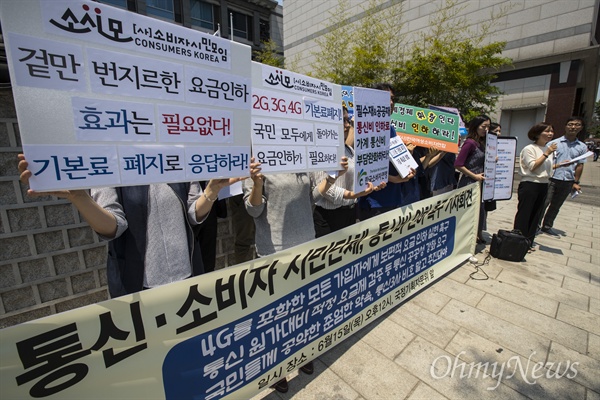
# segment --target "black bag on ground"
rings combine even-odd
[[[521,234],[522,233],[518,230],[509,231],[500,229],[497,234],[493,234],[490,249],[490,255],[496,258],[509,261],[519,262],[524,259],[530,247],[529,240]]]

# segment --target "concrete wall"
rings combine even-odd
[[[469,28],[477,31],[481,23],[489,20],[492,12],[498,12],[501,7],[511,4],[506,16],[497,19],[493,24],[494,33],[490,40],[502,40],[508,42],[503,55],[512,58],[517,61],[589,47],[591,36],[592,23],[595,16],[596,0],[521,0],[505,1],[483,0],[459,0],[459,7],[465,6],[456,18],[465,17],[470,24]],[[286,0],[283,8],[284,22],[284,47],[286,57],[293,58],[298,54],[298,72],[309,73],[314,59],[314,52],[319,51],[315,39],[325,34],[332,23],[330,16],[339,3],[335,0],[318,1],[294,0]],[[390,7],[403,7],[402,32],[406,34],[407,43],[413,42],[420,31],[427,29],[433,23],[432,16],[444,0],[434,0],[427,2],[420,0],[381,0],[377,2],[383,7],[383,13]],[[351,8],[347,10],[345,24],[351,23],[361,16],[363,1],[350,0]]]
[[[108,299],[106,284],[106,244],[100,243],[97,236],[81,218],[75,208],[68,201],[49,196],[33,198],[27,196],[25,187],[19,181],[17,166],[17,156],[22,150],[13,98],[11,90],[0,90],[0,328],[13,325]],[[233,264],[233,232],[230,217],[218,221],[217,269]]]

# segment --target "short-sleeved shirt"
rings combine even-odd
[[[484,172],[485,156],[484,147],[469,137],[465,142],[456,158],[454,165],[455,167],[464,167],[471,171],[474,174],[480,174]],[[464,173],[460,179],[457,186],[460,188],[472,183],[476,181]]]
[[[564,136],[550,142],[549,145],[553,143],[557,143],[557,148],[554,154],[555,156],[554,161],[555,165],[575,158],[584,154],[588,151],[587,146],[582,142],[577,139],[570,141]],[[563,181],[575,181],[575,170],[578,164],[586,163],[584,158],[576,163],[568,166],[555,169],[552,179]]]

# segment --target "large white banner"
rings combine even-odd
[[[250,50],[248,46],[92,1],[76,0],[1,1],[0,13],[23,148],[33,175],[30,181],[31,188],[39,191],[150,183],[204,180],[213,177],[249,176],[250,137],[247,132],[250,125],[251,95]]]
[[[296,247],[243,264],[164,286],[73,310],[0,330],[0,398],[84,399],[99,395],[104,398],[123,399],[233,399],[250,398],[299,367],[335,346],[437,280],[469,258],[473,254],[480,201],[479,184],[469,186],[397,209]]]

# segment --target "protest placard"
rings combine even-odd
[[[344,154],[343,116],[341,100],[341,86],[268,65],[252,62],[252,154],[261,165],[262,173],[278,173],[301,172],[330,170],[335,171],[340,169],[341,158]]]
[[[403,178],[410,174],[412,168],[415,170],[419,167],[417,163],[408,149],[399,136],[395,137],[390,139],[390,158],[395,168],[398,172],[402,178]]]
[[[484,170],[485,179],[483,183],[483,192],[482,197],[484,201],[489,200],[509,200],[512,196],[513,183],[517,140],[515,137],[499,137],[493,134],[488,133],[486,139],[486,146]]]
[[[386,91],[354,87],[354,139],[355,161],[355,173],[354,192],[360,192],[366,189],[369,181],[377,186],[380,182],[387,182],[389,169],[390,123],[390,93]]]
[[[29,181],[31,189],[40,191],[210,179],[214,177],[249,176],[250,139],[245,129],[250,125],[251,96],[248,46],[99,3],[80,0],[64,0],[48,1],[32,0],[23,2],[7,1],[0,2],[2,25],[23,149],[33,175]]]
[[[401,104],[395,104],[392,113],[391,119],[398,135],[402,138],[404,142],[427,148],[432,147],[447,152],[458,153],[459,127],[459,118],[457,115],[437,110],[422,108]]]

